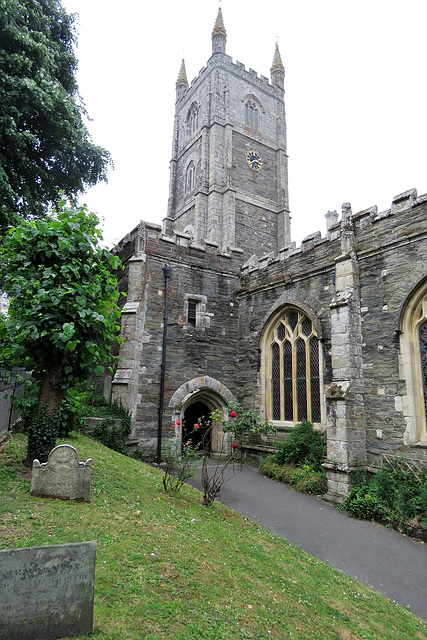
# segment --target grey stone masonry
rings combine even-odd
[[[349,492],[351,472],[358,463],[373,471],[381,466],[384,455],[427,460],[427,194],[419,196],[414,188],[394,196],[389,210],[379,212],[375,205],[353,214],[348,203],[343,204],[341,221],[336,211],[326,212],[327,237],[318,232],[308,233],[298,248],[290,239],[287,139],[284,94],[284,68],[277,45],[268,80],[226,54],[226,32],[220,10],[212,36],[212,56],[189,86],[183,61],[177,81],[168,209],[163,228],[143,222],[120,242],[117,250],[126,267],[120,275],[120,289],[129,295],[121,300],[123,344],[111,394],[132,410],[134,453],[148,459],[156,451],[162,347],[164,298],[163,265],[171,266],[163,422],[165,439],[174,437],[170,426],[219,410],[225,416],[230,398],[274,421],[277,441],[284,438],[305,415],[310,418],[327,439],[328,498],[341,502]],[[258,451],[268,451],[273,442],[257,442]]]
[[[122,335],[124,341],[120,351],[120,362],[113,381],[113,399],[120,399],[133,412],[133,430],[130,438],[139,442],[136,453],[145,458],[152,458],[156,450],[163,326],[164,284],[163,267],[167,262],[172,268],[169,290],[169,311],[167,341],[164,410],[163,420],[165,437],[171,437],[172,409],[168,405],[173,394],[187,381],[202,376],[214,381],[220,379],[225,388],[236,387],[234,379],[236,356],[238,349],[238,316],[235,295],[242,255],[237,249],[228,254],[221,254],[216,243],[205,243],[202,248],[183,235],[163,236],[159,227],[146,224],[146,242],[143,253],[138,254],[136,243],[139,226],[118,246],[119,255],[128,256],[132,250],[135,254],[126,260],[127,265],[128,293],[122,317]],[[196,327],[188,323],[188,300],[196,302]],[[141,269],[135,269],[134,258],[139,255]]]
[[[182,63],[179,76],[172,150],[168,212],[164,222],[164,233],[171,236],[174,231],[189,232],[199,244],[206,240],[217,243],[222,251],[229,251],[233,246],[241,247],[247,259],[254,252],[260,255],[268,249],[276,251],[290,242],[290,227],[288,185],[288,161],[286,147],[286,126],[283,83],[284,72],[277,46],[273,63],[271,85],[266,77],[257,75],[252,69],[246,70],[242,63],[235,63],[225,52],[226,35],[221,16],[212,34],[213,54],[189,88],[184,77]],[[245,225],[237,221],[243,216],[247,218],[247,224],[260,230],[264,236],[261,242],[248,245],[250,238],[244,234]],[[262,160],[262,167],[254,171],[248,166],[246,156],[249,151],[255,151]],[[256,114],[251,122],[247,114],[248,102]],[[194,182],[188,176],[194,172]]]
[[[49,453],[48,462],[40,464],[39,460],[34,460],[32,469],[31,490],[32,495],[73,500],[90,501],[90,484],[93,460],[89,459],[85,462],[79,462],[78,454],[75,448],[69,445],[63,444],[56,447]]]
[[[93,615],[96,542],[89,542],[18,549],[0,551],[0,640],[55,640],[65,637],[74,637],[93,633]]]

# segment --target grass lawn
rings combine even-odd
[[[93,459],[91,503],[83,503],[35,498],[30,495],[30,474],[22,465],[25,449],[25,437],[17,435],[0,445],[0,549],[97,540],[94,623],[93,640],[231,640],[246,639],[339,640],[374,639],[427,640],[427,624],[412,614],[218,503],[209,508],[201,505],[201,493],[186,485],[177,496],[163,492],[161,472],[133,459],[124,457],[81,435],[66,440],[78,450],[80,460]]]

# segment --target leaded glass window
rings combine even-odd
[[[190,300],[188,301],[188,305],[187,326],[190,327],[196,327],[197,323],[197,302],[195,301]]]
[[[419,287],[414,290],[405,302],[404,313],[399,327],[400,331],[400,357],[402,377],[406,382],[407,394],[403,403],[403,413],[406,423],[404,435],[405,443],[412,444],[420,443],[427,446],[427,278],[421,282]]]
[[[320,366],[320,345],[315,328],[310,318],[302,312],[296,309],[289,309],[280,319],[269,334],[271,338],[267,347],[270,351],[270,357],[267,359],[270,363],[268,375],[271,382],[271,397],[267,397],[267,413],[272,420],[297,422],[306,419],[317,423],[321,421]]]
[[[281,397],[280,378],[280,349],[279,345],[275,342],[272,346],[272,400],[273,398],[272,407],[272,416],[274,420],[280,420]]]
[[[420,346],[421,366],[424,400],[424,405],[427,416],[427,322],[424,322],[419,329],[419,342]]]

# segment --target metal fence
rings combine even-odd
[[[19,414],[14,408],[12,400],[13,397],[19,397],[22,393],[24,385],[24,380],[28,375],[24,368],[11,368],[7,369],[0,369],[0,435],[9,429],[14,422],[19,419]]]

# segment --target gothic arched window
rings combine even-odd
[[[193,135],[197,131],[198,127],[198,119],[199,107],[197,103],[193,103],[190,108],[187,117],[187,127],[188,135]]]
[[[400,320],[400,343],[401,351],[400,355],[401,371],[405,380],[407,395],[403,399],[403,412],[406,423],[404,438],[404,444],[427,443],[427,311],[427,279],[410,296],[404,306]]]
[[[195,167],[194,162],[190,162],[190,163],[187,168],[186,174],[185,187],[185,193],[189,193],[194,190],[195,186],[195,175],[196,171]]]
[[[244,113],[245,125],[257,131],[259,127],[259,116],[258,107],[256,103],[252,98],[248,98],[245,102],[245,111]]]
[[[419,327],[418,335],[419,335],[420,356],[421,364],[421,374],[423,389],[424,408],[427,416],[427,321],[424,321]]]
[[[304,419],[316,423],[321,423],[321,346],[315,326],[311,319],[299,309],[290,307],[272,320],[266,330],[263,344],[264,356],[263,374],[265,389],[265,403],[267,418],[274,421],[297,423]]]

